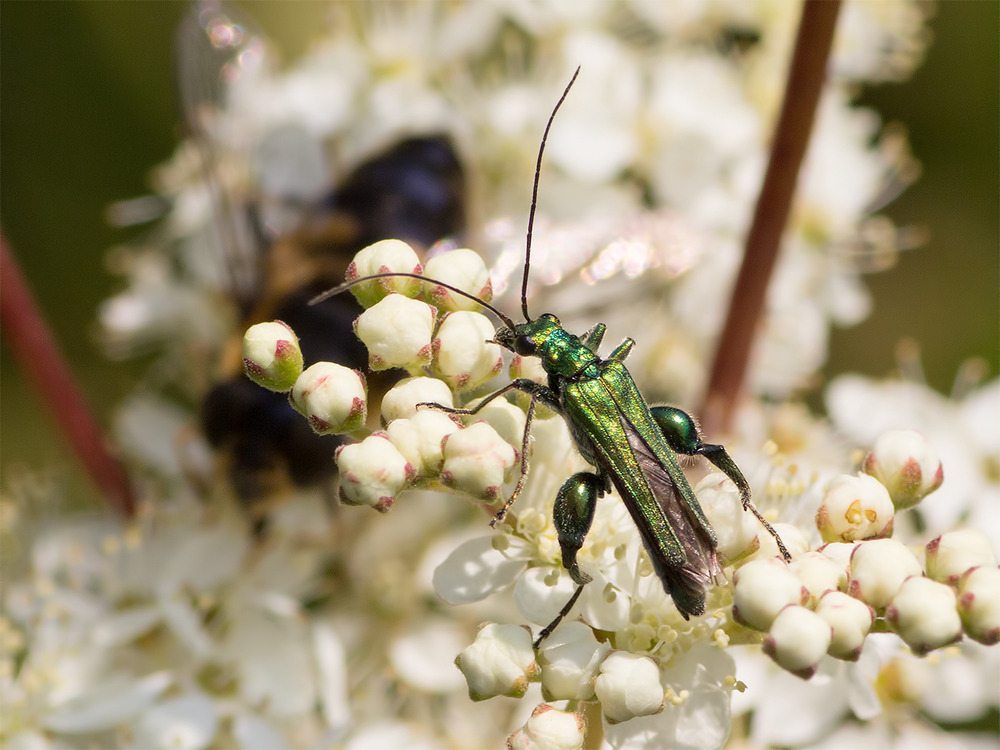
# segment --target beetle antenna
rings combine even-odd
[[[385,278],[407,277],[434,284],[445,288],[453,292],[476,302],[493,313],[511,330],[515,329],[515,324],[511,319],[498,309],[474,295],[447,283],[413,273],[405,272],[386,272],[357,278],[323,292],[309,301],[310,305],[318,303],[328,298],[339,294],[363,282]]]
[[[548,135],[556,114],[566,98],[580,71],[579,65],[551,113],[543,133],[538,153],[532,191],[532,197],[527,228],[525,258],[522,278],[521,301],[522,312],[526,321],[530,321],[526,301],[528,283],[533,225],[536,209],[541,166],[544,149]]]

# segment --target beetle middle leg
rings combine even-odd
[[[761,514],[752,502],[749,484],[742,472],[722,445],[704,443],[700,432],[693,418],[681,409],[668,406],[651,407],[651,413],[671,449],[676,453],[690,456],[699,455],[703,456],[726,475],[737,486],[744,509],[751,512],[775,540],[779,550],[787,563],[791,560],[791,556],[775,529]]]

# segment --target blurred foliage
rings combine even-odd
[[[92,329],[97,303],[115,289],[116,280],[104,271],[106,249],[129,239],[129,233],[108,227],[102,218],[109,202],[145,193],[149,169],[170,155],[177,138],[172,76],[173,32],[186,6],[179,2],[56,2],[4,2],[0,34],[0,61],[4,72],[0,94],[1,219],[4,231],[94,408],[106,419],[114,403],[128,391],[142,365],[108,362],[94,347]],[[919,225],[930,230],[929,243],[904,255],[895,269],[868,279],[876,298],[876,314],[860,326],[834,333],[828,375],[851,370],[881,376],[894,370],[896,343],[908,336],[920,342],[928,383],[946,392],[960,363],[970,356],[986,358],[991,376],[1000,369],[1000,191],[1000,154],[998,148],[1000,3],[954,0],[940,4],[932,26],[935,38],[924,66],[906,83],[884,85],[864,92],[861,101],[908,127],[914,153],[923,162],[923,177],[886,211],[899,225]],[[70,458],[5,350],[0,357],[2,467],[9,478],[14,465],[63,466],[64,480],[78,481]],[[241,2],[292,60],[302,52],[323,21],[324,2]]]

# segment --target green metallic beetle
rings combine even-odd
[[[548,635],[571,609],[590,577],[580,570],[576,557],[593,521],[597,500],[615,488],[637,527],[656,574],[684,618],[705,613],[706,592],[723,573],[717,557],[717,538],[674,454],[705,457],[736,484],[745,510],[751,511],[774,538],[786,561],[791,558],[776,531],[753,506],[748,482],[722,445],[704,443],[693,418],[682,410],[667,406],[648,406],[623,363],[635,343],[627,338],[604,360],[597,353],[607,327],[600,323],[580,337],[567,332],[553,314],[544,314],[532,321],[527,310],[527,282],[529,273],[532,230],[544,146],[554,117],[577,77],[578,69],[554,108],[545,129],[538,154],[528,226],[520,303],[525,322],[516,324],[502,312],[466,292],[441,282],[434,282],[483,305],[503,321],[492,341],[521,356],[538,356],[549,379],[546,385],[521,377],[483,399],[473,409],[457,409],[430,402],[418,405],[470,416],[510,390],[520,391],[531,397],[523,436],[521,473],[515,489],[492,521],[492,526],[501,521],[526,483],[529,435],[536,404],[540,403],[564,417],[579,452],[597,470],[573,474],[560,488],[552,510],[564,566],[579,588],[555,620],[540,633],[535,645]],[[328,292],[323,298],[370,279],[405,276],[432,282],[426,277],[405,273],[385,273],[358,279]]]

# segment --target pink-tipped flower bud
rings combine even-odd
[[[903,582],[886,609],[886,619],[889,625],[917,654],[921,655],[955,642],[961,637],[962,623],[956,608],[957,602],[954,590],[947,585],[919,575],[914,575]]]
[[[842,590],[846,590],[851,556],[855,548],[860,542],[836,542],[822,545],[818,551],[836,564],[843,570],[842,574],[839,580],[838,589]]]
[[[340,474],[340,492],[343,502],[354,505],[368,505],[381,512],[387,512],[394,502],[396,495],[409,486],[416,478],[416,470],[396,448],[385,433],[375,433],[361,442],[339,447],[334,454]]]
[[[416,470],[419,476],[429,478],[437,474],[443,459],[442,445],[445,437],[459,430],[461,426],[446,413],[431,409],[422,409],[408,419],[396,419],[385,428],[387,434],[394,445]]]
[[[815,611],[832,629],[832,637],[828,651],[830,655],[836,658],[849,661],[856,661],[860,656],[865,639],[869,632],[874,621],[874,610],[863,602],[840,591],[829,591],[822,596],[817,605]]]
[[[596,640],[592,627],[580,622],[564,622],[539,648],[539,658],[543,695],[546,700],[591,700],[595,697],[593,684],[602,662],[611,649],[610,643]]]
[[[979,529],[968,528],[948,532],[934,539],[926,545],[925,552],[927,575],[934,580],[954,585],[967,570],[974,567],[997,567],[997,561],[990,539]]]
[[[827,489],[816,515],[816,524],[824,542],[843,542],[892,536],[894,509],[888,490],[872,476],[861,474],[856,476],[841,475],[832,480]]]
[[[367,418],[365,382],[361,373],[333,362],[318,362],[305,370],[295,382],[290,394],[290,400],[294,408],[306,418],[314,431],[320,434],[336,434],[350,432],[363,426]]]
[[[487,342],[492,340],[495,328],[486,317],[477,312],[459,311],[448,314],[442,321],[432,343],[434,373],[456,390],[469,390],[483,384],[499,373],[503,367],[502,349],[499,345]]]
[[[986,645],[994,645],[1000,642],[1000,569],[995,566],[983,566],[968,570],[961,578],[958,589],[958,608],[965,631],[971,638]]]
[[[827,654],[832,638],[832,630],[829,624],[814,612],[802,606],[788,605],[776,616],[763,643],[763,651],[781,667],[803,679],[809,679],[814,674],[821,659]]]
[[[449,311],[476,311],[482,307],[477,301],[456,293],[440,285],[436,285],[432,281],[441,281],[470,294],[486,303],[491,301],[493,293],[489,272],[483,259],[471,249],[461,248],[442,253],[428,260],[423,274],[430,280],[424,283],[424,298],[440,310]]]
[[[886,487],[897,511],[912,507],[940,486],[943,481],[943,468],[932,445],[921,433],[910,430],[895,430],[884,433],[878,438],[863,464],[863,471],[877,479]]]
[[[808,606],[813,607],[826,592],[837,590],[842,582],[846,582],[846,567],[837,564],[828,557],[817,551],[809,551],[795,557],[789,565],[789,569],[802,583],[809,593]]]
[[[287,392],[293,385],[303,370],[303,357],[297,336],[286,324],[280,321],[253,324],[244,334],[242,348],[244,372],[254,382],[263,387],[276,392]]]
[[[422,270],[418,256],[408,244],[400,240],[385,239],[368,246],[357,253],[348,267],[345,280],[352,281],[359,278],[383,273],[398,272],[421,274]],[[419,294],[421,281],[408,277],[387,277],[356,285],[350,289],[362,307],[370,308],[393,292],[409,297],[414,297]]]
[[[601,662],[600,672],[595,681],[594,689],[605,717],[612,723],[620,723],[636,717],[655,714],[662,710],[664,703],[664,690],[660,681],[660,672],[658,666],[650,657],[621,651],[614,651]]]
[[[548,375],[543,366],[540,357],[532,356],[515,355],[511,360],[509,368],[509,372],[511,379],[523,378],[532,380],[540,384],[546,384],[548,379]]]
[[[699,503],[716,533],[718,541],[718,552],[727,563],[734,563],[742,560],[760,548],[760,535],[766,533],[752,514],[744,511],[739,491],[733,482],[721,472],[712,472],[705,477],[693,488]]]
[[[495,429],[502,439],[513,447],[520,458],[520,452],[522,448],[526,423],[526,413],[518,407],[502,398],[497,398],[477,411],[472,418],[476,421],[485,421]],[[478,404],[480,400],[475,400],[469,403],[470,409]]]
[[[586,733],[586,723],[583,717],[577,713],[558,710],[547,704],[541,704],[536,707],[524,726],[515,731],[507,740],[507,750],[583,750]]]
[[[500,498],[507,473],[516,463],[515,450],[501,438],[494,428],[485,422],[478,422],[445,437],[443,443],[443,461],[441,469],[441,480],[446,486],[492,503]]]
[[[354,323],[355,333],[368,349],[370,370],[381,370],[397,367],[415,371],[429,364],[432,358],[431,342],[436,316],[434,309],[422,301],[409,298],[399,294],[390,294],[360,315]]]
[[[733,597],[733,617],[740,623],[760,631],[768,631],[780,611],[790,604],[801,605],[808,600],[808,592],[799,580],[782,560],[773,557],[752,560],[735,571]]]
[[[418,405],[424,403],[433,403],[448,407],[454,407],[454,395],[445,383],[434,378],[420,376],[408,378],[399,381],[386,393],[381,402],[381,413],[382,421],[387,424],[397,419],[409,418],[426,407],[418,409]]]
[[[848,594],[863,601],[878,611],[882,611],[895,595],[904,581],[912,576],[920,576],[922,572],[920,564],[913,552],[898,541],[890,539],[864,541],[856,546],[851,557],[848,586]]]
[[[530,631],[522,626],[488,623],[480,629],[473,643],[459,654],[455,662],[467,681],[470,698],[476,702],[500,695],[520,698],[526,691],[529,683],[538,673],[539,669],[532,646]]]

